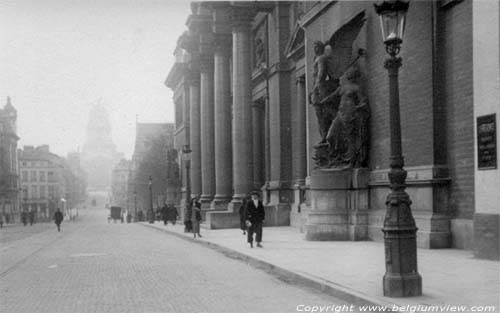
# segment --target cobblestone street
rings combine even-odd
[[[99,214],[88,215],[78,223],[62,223],[62,233],[57,233],[53,227],[37,235],[13,241],[2,250],[0,282],[1,286],[1,312],[217,312],[296,312],[297,305],[325,305],[342,304],[340,301],[309,289],[289,285],[260,270],[206,248],[136,224],[107,223],[104,211]]]

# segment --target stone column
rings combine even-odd
[[[231,115],[232,107],[230,89],[230,66],[231,44],[231,34],[216,34],[215,40],[216,46],[215,45],[214,61],[215,67],[214,71],[215,77],[215,116],[217,123],[215,123],[215,172],[216,192],[214,200],[212,203],[212,209],[226,209],[227,205],[230,201],[232,196],[233,169],[232,158]]]
[[[201,148],[200,125],[200,76],[195,55],[191,55],[192,58],[190,66],[190,84],[189,88],[190,108],[190,135],[191,161],[190,179],[191,181],[191,196],[197,196],[201,194]]]
[[[248,8],[233,8],[232,15],[233,57],[233,127],[232,131],[233,135],[233,185],[234,189],[233,202],[237,203],[250,192],[253,186],[252,134],[251,83],[251,27],[250,23],[252,18]]]
[[[212,46],[213,40],[212,33],[202,31],[200,37],[200,50],[201,54],[200,65],[200,95],[201,117],[201,162],[202,166],[201,170],[202,188],[201,203],[204,208],[209,207],[215,193],[215,180],[214,137],[214,62]],[[201,24],[204,25],[201,29],[209,25]]]
[[[307,156],[306,121],[306,96],[305,77],[301,75],[296,78],[296,97],[292,123],[293,131],[292,149],[293,153],[292,162],[292,167],[293,171],[292,178],[294,182],[294,202],[291,215],[291,224],[298,225],[302,229],[306,221],[305,215],[302,213],[302,205],[305,199],[305,179],[307,175]]]

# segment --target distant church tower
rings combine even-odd
[[[111,182],[111,175],[113,167],[118,161],[120,157],[116,150],[116,147],[111,138],[111,126],[108,113],[102,105],[96,103],[90,111],[89,118],[86,130],[86,138],[82,150],[82,164],[87,174],[89,191],[104,191],[109,190]]]

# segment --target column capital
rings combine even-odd
[[[302,75],[298,77],[296,77],[296,84],[304,84],[305,82],[305,77],[306,76]]]
[[[211,53],[200,54],[200,72],[205,73],[209,72],[213,72],[214,60],[213,54]]]
[[[257,12],[252,6],[246,5],[234,5],[234,3],[231,7],[230,16],[231,25],[233,30],[240,31],[245,31],[250,30],[251,23]]]
[[[215,54],[223,55],[227,56],[231,54],[232,50],[232,35],[229,33],[216,33],[214,36],[214,50]]]

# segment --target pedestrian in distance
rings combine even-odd
[[[60,226],[63,220],[63,215],[59,208],[58,208],[56,212],[54,214],[54,221],[57,227],[58,232],[60,232]]]
[[[201,213],[201,204],[199,201],[199,197],[195,197],[194,199],[193,197],[192,207],[194,215],[193,224],[193,236],[195,239],[198,234],[198,237],[202,237],[200,233],[200,224],[202,220]]]
[[[168,220],[174,225],[176,224],[177,216],[178,218],[178,213],[176,207],[172,204],[168,206]]]
[[[28,213],[27,211],[23,211],[21,214],[21,220],[24,226],[26,226],[28,222]]]
[[[28,215],[30,226],[32,226],[34,222],[35,217],[35,213],[33,210],[29,212]]]
[[[184,222],[185,227],[184,230],[185,233],[190,232],[192,232],[192,220],[191,222],[192,214],[192,201],[188,201],[185,211]]]
[[[243,198],[241,206],[239,207],[240,225],[240,229],[242,230],[242,234],[245,235],[246,233],[247,228],[246,223],[246,213],[245,211],[247,202],[249,201],[248,196],[244,197],[246,198]]]
[[[264,248],[261,244],[262,240],[262,230],[263,224],[265,217],[265,212],[264,207],[262,203],[259,199],[259,192],[253,191],[251,194],[251,199],[247,203],[245,207],[246,215],[246,224],[248,228],[248,233],[247,240],[251,248],[253,248],[253,234],[256,233],[255,240],[257,243],[257,247]]]
[[[163,206],[161,211],[162,219],[164,223],[164,225],[167,225],[168,221],[168,212],[169,210],[167,205],[165,203],[164,206]]]

